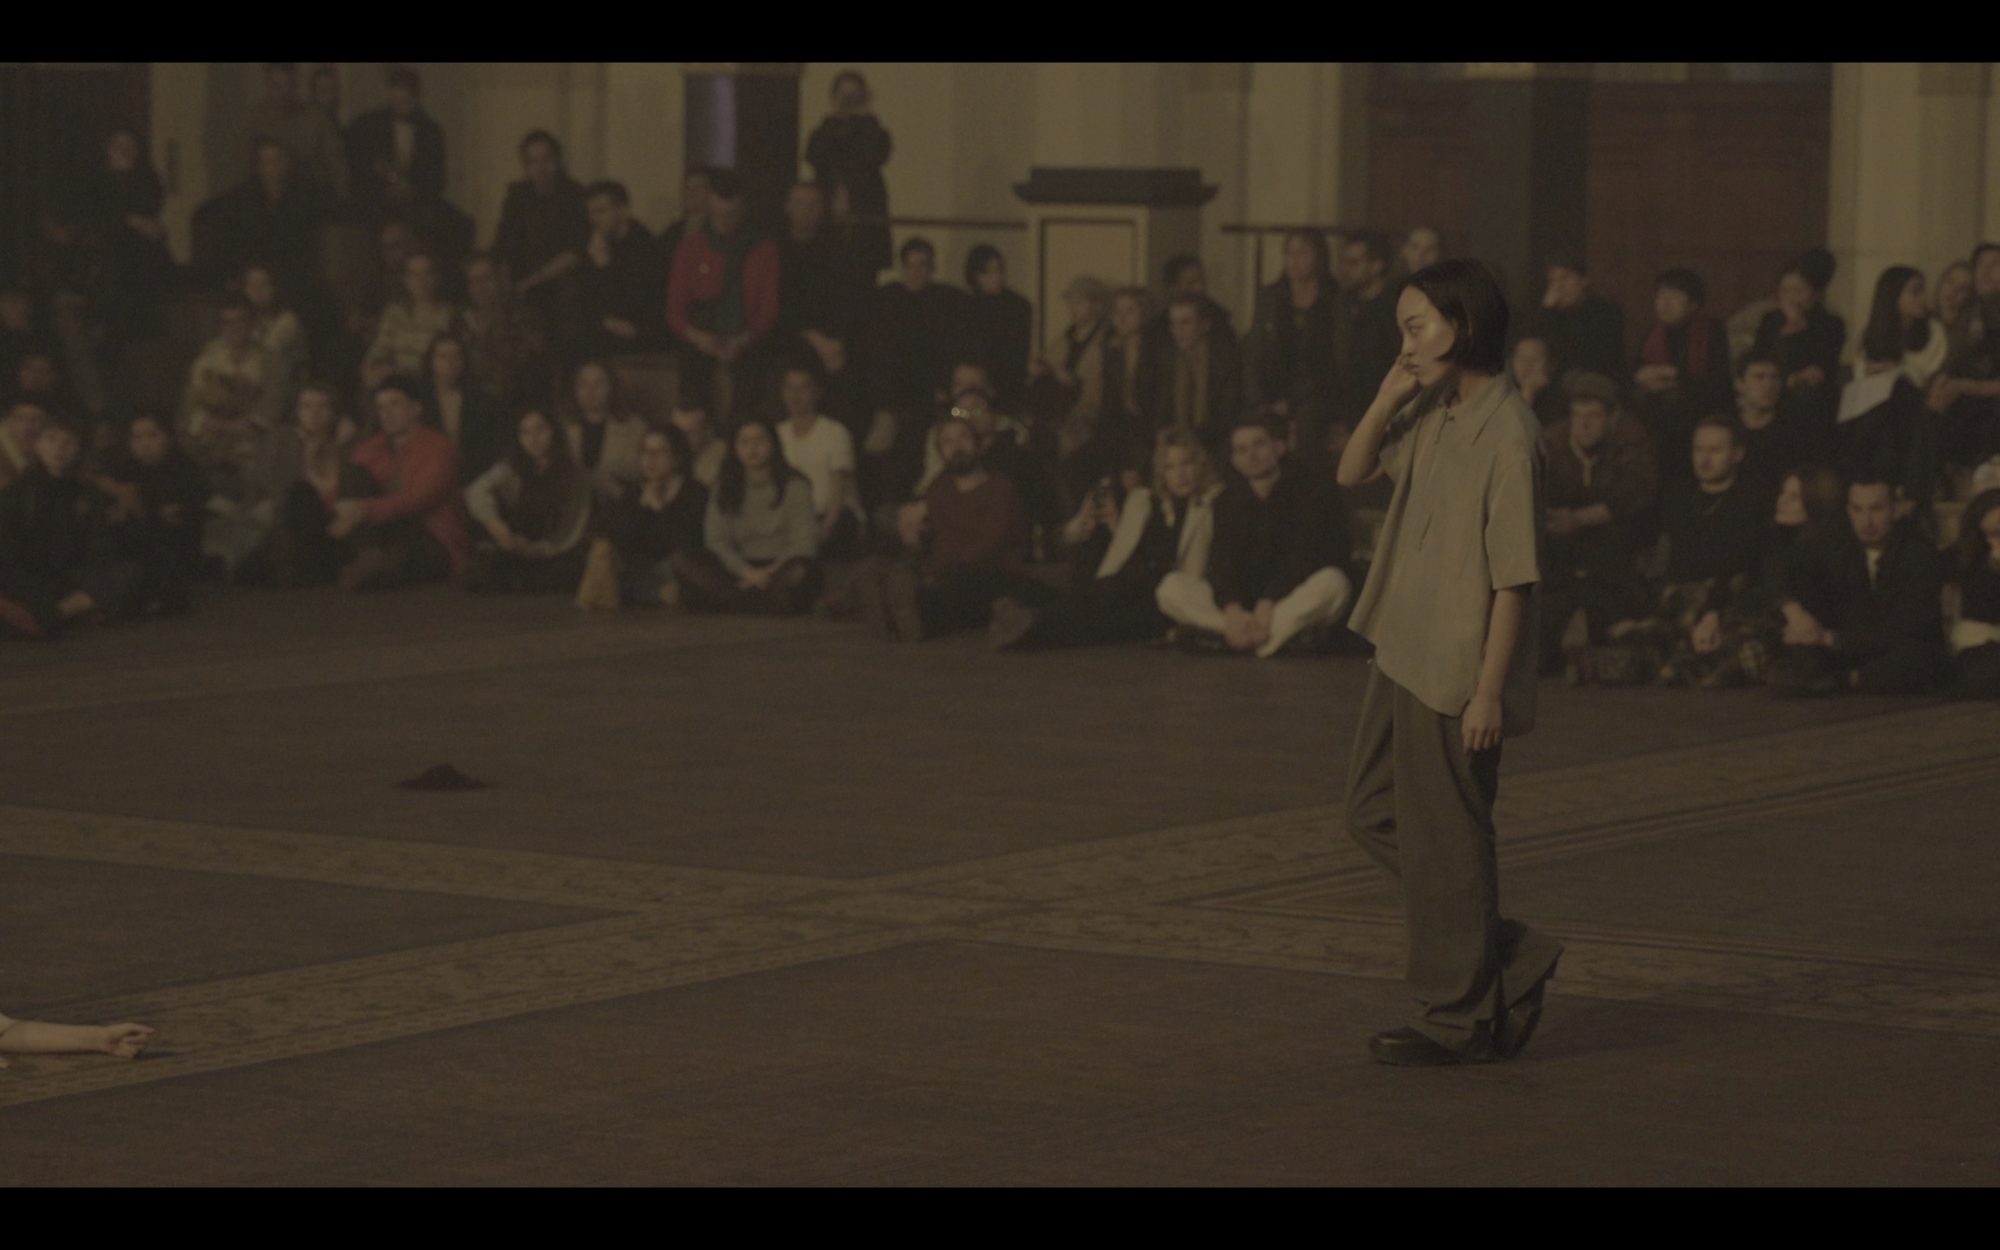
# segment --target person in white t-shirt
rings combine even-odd
[[[786,461],[810,480],[819,529],[819,548],[822,559],[842,560],[859,556],[863,511],[855,481],[855,456],[851,432],[819,410],[824,387],[816,363],[801,359],[787,363],[782,376],[780,394],[786,418],[778,427]]]

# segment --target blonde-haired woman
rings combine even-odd
[[[1118,505],[1119,477],[1114,472],[1099,482],[1067,529],[1087,546],[1093,537],[1102,550],[1093,579],[1079,589],[1035,610],[1009,598],[997,602],[992,613],[991,640],[995,649],[1030,649],[1151,641],[1163,637],[1172,622],[1157,608],[1156,589],[1165,576],[1176,571],[1199,577],[1205,573],[1213,534],[1213,500],[1219,489],[1214,465],[1194,432],[1177,428],[1163,431],[1155,441],[1151,487],[1135,487]]]

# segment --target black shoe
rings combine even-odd
[[[1462,1050],[1454,1050],[1435,1041],[1414,1028],[1405,1027],[1376,1035],[1369,1043],[1370,1054],[1377,1062],[1397,1066],[1445,1066],[1489,1062],[1493,1057],[1493,1048],[1486,1026],[1482,1023],[1476,1030],[1472,1039]]]
[[[1552,964],[1549,971],[1521,1000],[1509,1007],[1503,1008],[1502,1014],[1494,1021],[1492,1042],[1494,1053],[1501,1059],[1513,1059],[1520,1054],[1534,1034],[1543,1010],[1547,984],[1554,976],[1556,964]]]

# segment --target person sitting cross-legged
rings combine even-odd
[[[1943,560],[1915,524],[1895,521],[1893,487],[1878,475],[1860,474],[1847,484],[1847,526],[1835,525],[1805,539],[1797,560],[1785,565],[1780,608],[1784,616],[1783,648],[1772,666],[1769,683],[1781,695],[1822,695],[1850,691],[1886,694],[1923,694],[1943,675],[1947,660],[1942,614]]]
[[[1753,589],[1762,573],[1771,534],[1771,500],[1739,474],[1744,452],[1740,429],[1732,419],[1719,415],[1700,419],[1692,433],[1690,458],[1695,486],[1670,493],[1662,509],[1668,552],[1665,580],[1655,595],[1653,612],[1625,634],[1630,663],[1622,665],[1624,681],[1713,686],[1731,682],[1735,658],[1725,645],[1735,602]],[[1614,678],[1601,662],[1594,664],[1599,682],[1610,683]]]
[[[1029,575],[1030,528],[1020,492],[1009,478],[987,467],[973,423],[959,415],[940,421],[933,434],[945,468],[918,503],[898,514],[899,536],[906,551],[898,557],[874,557],[858,568],[853,588],[869,621],[889,639],[910,642],[989,625],[995,603],[1008,597],[1034,608],[1054,597],[1054,590]]]
[[[590,479],[569,455],[568,444],[545,412],[531,409],[518,418],[516,448],[466,487],[465,500],[470,517],[484,529],[487,541],[478,544],[465,580],[471,591],[527,593],[567,592],[575,588],[584,570],[594,495]]]
[[[15,631],[33,638],[53,638],[73,624],[94,619],[116,620],[134,617],[159,598],[158,573],[118,549],[105,525],[106,509],[98,491],[79,478],[80,439],[72,427],[51,422],[36,437],[35,460],[16,482],[0,492],[0,594],[11,606],[3,618]]]
[[[640,450],[641,480],[604,509],[603,532],[596,542],[578,603],[585,607],[638,606],[679,606],[681,596],[672,561],[676,553],[700,550],[710,491],[690,474],[692,458],[686,436],[675,426],[648,430]],[[589,587],[597,565],[608,564],[601,599]]]
[[[1100,554],[1092,577],[1080,588],[1037,609],[1006,598],[994,604],[991,640],[996,649],[1034,649],[1150,641],[1162,638],[1173,623],[1159,608],[1156,594],[1163,579],[1176,572],[1199,579],[1207,570],[1214,531],[1214,500],[1220,489],[1204,446],[1189,430],[1168,430],[1160,435],[1151,488],[1133,489],[1115,512],[1110,508],[1115,476],[1103,481],[1078,515],[1098,524],[1102,541],[1085,544],[1084,551]],[[1100,527],[1108,512],[1116,525],[1107,535]]]
[[[1351,521],[1338,486],[1330,477],[1287,460],[1284,419],[1255,412],[1238,418],[1228,439],[1235,476],[1214,503],[1214,538],[1206,578],[1180,569],[1165,575],[1155,592],[1160,610],[1181,626],[1180,639],[1192,648],[1250,653],[1267,659],[1304,631],[1336,624],[1353,601]]]
[[[457,455],[447,434],[423,423],[422,384],[406,377],[392,377],[374,388],[372,399],[379,431],[356,446],[351,460],[371,476],[378,494],[368,499],[342,498],[335,503],[327,533],[336,540],[352,539],[356,552],[338,575],[338,586],[345,591],[380,590],[462,576],[469,559],[469,541],[459,503]]]
[[[769,421],[751,418],[738,427],[704,518],[704,546],[699,550],[676,550],[671,559],[683,606],[697,610],[793,615],[805,613],[823,588],[823,573],[817,557],[818,528],[810,481],[788,464],[779,437]]]

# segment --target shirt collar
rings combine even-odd
[[[1454,419],[1464,422],[1470,438],[1476,439],[1483,431],[1487,423],[1509,396],[1517,393],[1517,389],[1511,377],[1503,373],[1494,378],[1470,403],[1449,409]]]

